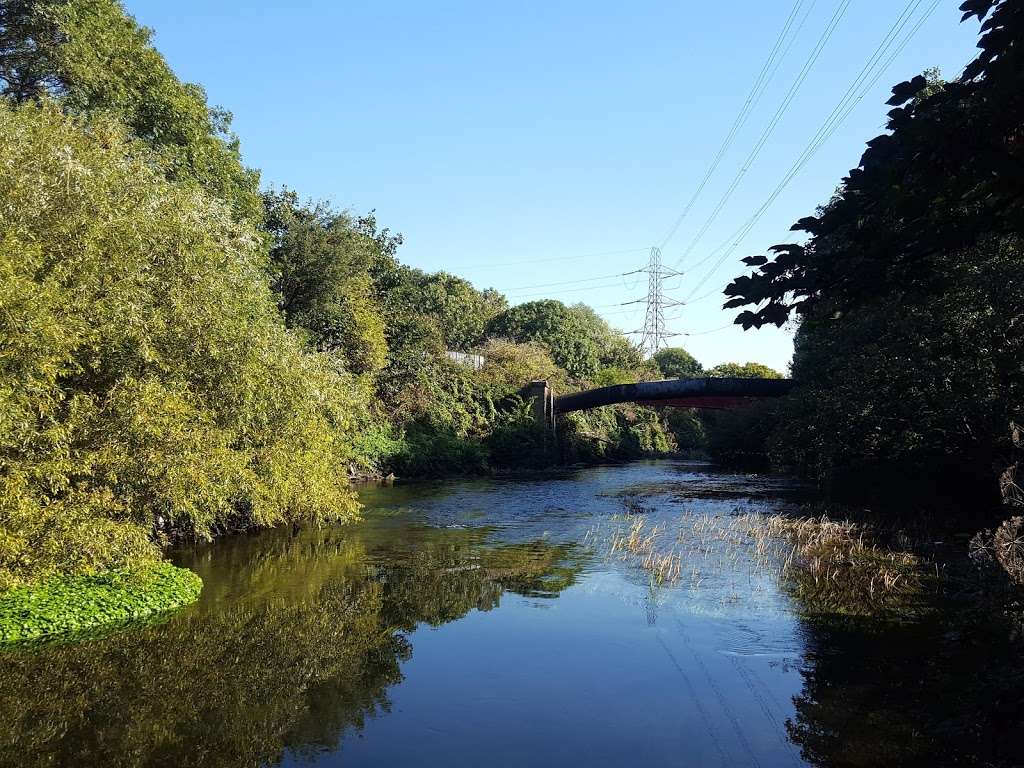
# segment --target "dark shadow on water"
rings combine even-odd
[[[804,631],[807,644],[802,671],[804,690],[795,700],[796,715],[786,726],[791,738],[801,747],[803,758],[812,765],[834,767],[881,766],[984,766],[999,768],[1024,765],[1024,630],[1019,617],[967,614],[938,616],[913,624],[861,625],[813,623]]]

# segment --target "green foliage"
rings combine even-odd
[[[532,379],[545,378],[559,391],[658,375],[631,344],[587,306],[538,301],[509,310],[505,296],[444,272],[429,274],[400,264],[395,254],[403,239],[378,226],[372,214],[355,218],[321,203],[304,204],[289,190],[258,193],[258,176],[243,166],[227,112],[209,107],[201,87],[180,82],[151,44],[151,32],[137,25],[117,0],[15,0],[0,7],[0,166],[0,339],[0,590],[52,576],[135,569],[158,561],[162,545],[291,521],[352,520],[358,507],[346,476],[385,468],[409,474],[435,474],[555,461],[555,447],[535,428],[519,392]],[[662,422],[645,409],[625,409],[595,432],[596,454],[639,455],[672,447]],[[445,358],[448,350],[483,352],[480,371]],[[566,454],[591,452],[577,435]]]
[[[562,445],[554,441],[548,431],[538,427],[533,416],[531,403],[517,397],[503,405],[497,416],[492,430],[485,440],[489,466],[501,468],[531,468],[540,469],[549,468],[560,461],[558,453]]]
[[[170,184],[155,170],[148,148],[125,137],[118,125],[102,119],[85,125],[46,105],[0,108],[0,202],[6,214],[0,226],[0,414],[0,523],[0,571],[17,582],[51,572],[117,568],[143,557],[143,531],[205,537],[223,530],[303,518],[349,518],[357,502],[338,469],[352,457],[349,436],[359,427],[365,394],[328,357],[308,355],[282,325],[265,281],[266,267],[259,235],[195,187]],[[69,548],[61,539],[72,529],[77,543]],[[84,545],[89,530],[99,535],[95,546]]]
[[[498,315],[489,325],[488,336],[506,338],[519,343],[536,342],[547,348],[556,364],[563,368],[574,378],[586,379],[594,375],[602,365],[622,367],[641,364],[641,358],[624,337],[614,331],[590,308],[580,304],[569,306],[555,300],[541,300],[521,304]]]
[[[577,303],[567,308],[582,327],[584,336],[592,340],[597,349],[598,363],[603,367],[637,371],[648,379],[652,367],[645,362],[639,349],[620,331],[611,327],[594,309],[583,303]]]
[[[701,416],[697,410],[688,408],[668,407],[662,410],[662,417],[667,429],[673,437],[679,453],[693,457],[705,455],[708,439],[705,418]]]
[[[392,349],[442,350],[467,351],[484,342],[487,324],[508,306],[504,296],[493,290],[478,291],[468,281],[444,272],[428,273],[406,266],[384,253],[377,259],[373,272],[376,293],[389,323],[389,341]]]
[[[636,382],[638,374],[634,371],[610,366],[598,369],[591,378],[590,382],[595,387],[601,387]]]
[[[486,327],[491,320],[507,308],[507,301],[503,295],[493,290],[478,291],[468,281],[445,272],[428,274],[415,270],[409,270],[409,275],[412,303],[418,313],[431,318],[436,322],[446,349],[456,351],[469,351],[484,341]]]
[[[621,460],[675,453],[677,446],[671,433],[666,428],[657,411],[653,408],[631,405],[617,405],[585,411],[578,411],[566,415],[560,437],[563,443],[562,449],[571,461],[589,461],[613,459]]]
[[[379,257],[371,270],[376,299],[385,320],[385,330],[389,352],[387,365],[377,379],[377,391],[386,409],[391,412],[400,407],[404,389],[419,387],[423,376],[428,375],[435,359],[443,357],[447,350],[458,351],[471,349],[485,341],[484,331],[491,318],[505,307],[505,297],[491,290],[477,291],[468,282],[444,273],[429,274],[400,264],[393,255],[400,238],[391,238],[385,230],[374,237],[381,244]]]
[[[784,421],[785,406],[771,401],[764,401],[731,410],[707,412],[702,417],[708,454],[719,464],[751,471],[767,471],[780,461],[774,450],[775,436]]]
[[[726,291],[731,307],[754,306],[736,318],[745,328],[784,323],[793,314],[800,323],[792,372],[800,387],[780,438],[790,460],[823,482],[853,488],[953,489],[967,496],[995,495],[998,477],[1012,460],[1012,424],[1024,423],[1024,287],[1020,270],[1024,213],[1020,127],[1024,120],[1024,8],[1007,0],[973,0],[963,3],[964,17],[984,20],[978,55],[959,80],[942,83],[933,70],[894,87],[887,133],[868,142],[868,149],[828,204],[793,226],[811,235],[806,243],[775,246],[771,255],[744,259],[757,270],[734,280]]]
[[[732,378],[755,378],[778,379],[783,378],[782,374],[766,365],[754,362],[748,362],[744,364],[732,363],[722,363],[707,370],[704,374],[709,377]]]
[[[478,350],[485,360],[480,376],[491,391],[500,396],[516,392],[532,380],[547,380],[557,391],[564,390],[567,385],[565,371],[557,366],[545,348],[541,345],[534,343],[519,344],[501,339],[490,339]]]
[[[18,587],[0,595],[0,643],[26,641],[93,629],[109,624],[137,619],[185,605],[197,599],[202,587],[202,580],[190,570],[160,563],[131,571],[109,571],[95,575],[50,578],[34,585]]]
[[[258,173],[242,167],[237,139],[230,133],[230,113],[208,107],[202,87],[180,82],[150,42],[151,31],[138,25],[116,0],[15,0],[10,12],[0,18],[0,74],[6,95],[19,102],[55,95],[66,110],[77,115],[103,115],[115,118],[154,150],[153,158],[172,180],[195,182],[215,196],[229,203],[237,215],[257,222],[263,212],[258,193]]]
[[[668,378],[693,378],[703,376],[703,366],[691,354],[681,347],[670,347],[659,350],[653,357],[654,361],[663,377]]]
[[[370,269],[380,257],[378,242],[347,215],[334,212],[324,203],[301,206],[295,192],[285,191],[265,193],[265,226],[271,237],[270,257],[272,272],[271,284],[289,326],[308,329],[317,349],[339,354],[354,373],[375,372],[383,367],[387,351],[383,317],[375,299]]]
[[[52,64],[48,61],[47,52],[59,43],[59,31],[54,24],[46,22],[41,11],[47,4],[42,0],[6,0],[0,7],[0,83],[4,94],[18,101],[40,97],[58,85]]]

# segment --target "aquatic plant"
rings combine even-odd
[[[158,563],[133,571],[108,571],[100,574],[50,578],[32,586],[17,587],[0,596],[0,643],[26,641],[93,629],[104,625],[138,619],[176,608],[196,600],[202,588],[202,579],[190,570],[176,567],[168,563]]]
[[[652,525],[644,518],[634,519],[629,526],[614,530],[608,538],[608,556],[630,561],[649,574],[654,584],[676,584],[688,576],[690,589],[699,589],[710,579],[722,592],[724,602],[737,602],[740,598],[739,584],[746,581],[752,593],[758,590],[760,580],[767,576],[778,580],[806,614],[893,615],[920,611],[927,581],[933,577],[924,558],[907,550],[909,543],[894,532],[892,546],[885,545],[871,528],[848,521],[834,521],[825,516],[793,517],[781,514],[737,513],[730,516],[686,513],[676,526]]]
[[[925,561],[917,554],[879,544],[870,528],[848,521],[834,521],[825,516],[792,518],[782,515],[749,515],[741,518],[740,523],[753,539],[759,552],[768,553],[781,565],[779,572],[789,590],[807,613],[834,613],[852,615],[875,615],[913,611],[918,608],[928,575]]]

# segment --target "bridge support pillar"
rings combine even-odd
[[[528,396],[532,402],[532,410],[534,421],[537,427],[549,433],[554,434],[555,422],[554,393],[546,380],[536,380],[531,382],[528,388]]]

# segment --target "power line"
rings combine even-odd
[[[626,249],[559,257],[518,260],[512,260],[494,263],[488,263],[483,266],[492,267],[517,266],[525,264],[536,264],[593,258],[597,258],[616,255],[621,255],[645,252],[649,249],[646,245],[645,247]]]
[[[691,332],[684,332],[666,333],[665,337],[688,336],[686,337],[693,336],[706,335],[719,332],[735,327],[734,323],[728,324],[715,328]],[[644,331],[642,330],[636,330],[632,331],[624,332],[625,335],[643,335]]]
[[[644,271],[643,269],[639,269],[628,272],[616,273],[577,279],[516,287],[507,289],[507,292],[513,292],[538,288],[566,285],[603,280],[615,277],[621,277],[626,276]]]
[[[558,294],[595,290],[600,290],[610,288],[622,288],[621,282],[614,282],[605,284],[581,286],[583,287],[559,289]],[[509,295],[509,298],[516,300],[538,296],[551,297],[551,291],[536,292],[514,295]]]
[[[778,68],[777,64],[772,68],[778,54],[796,19],[805,0],[796,1],[787,19],[744,102],[729,131],[708,167],[700,183],[687,202],[685,206],[661,242],[659,247],[663,248],[675,234],[691,210],[741,129],[745,124],[752,110],[768,85]],[[782,57],[778,57],[779,64],[785,55],[785,51]]]
[[[939,5],[940,0],[935,0],[883,62],[882,61],[892,44],[909,22],[914,12],[923,0],[910,0],[864,68],[779,183],[765,201],[748,220],[718,247],[691,269],[707,261],[725,247],[724,252],[702,279],[695,285],[687,299],[699,290],[732,253],[785,188],[836,131],[885,72]],[[854,99],[859,84],[861,89]]]
[[[690,242],[677,263],[682,263],[690,254],[712,225],[735,191],[743,177],[755,161],[771,136],[796,96],[849,7],[851,0],[840,0],[833,14],[790,88],[734,177],[732,181],[698,232]]]

